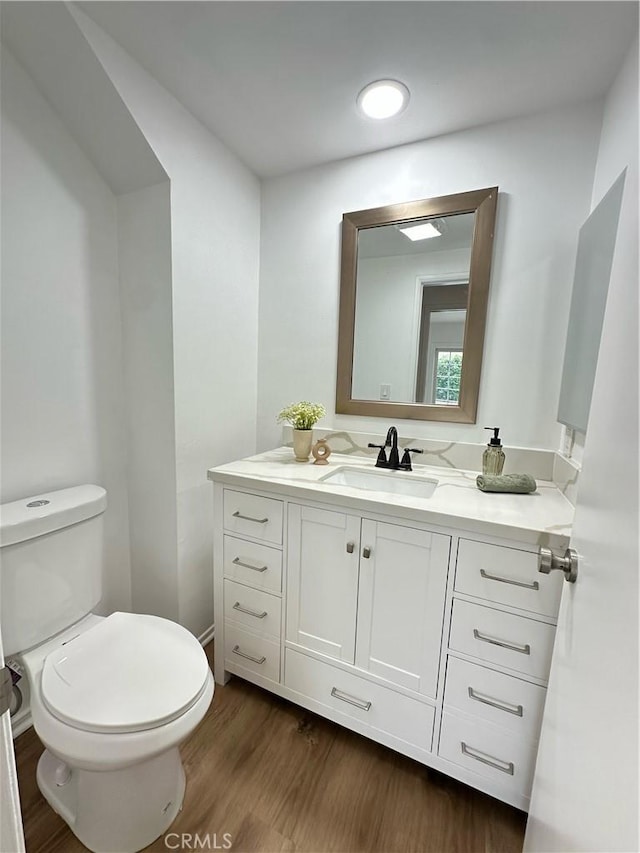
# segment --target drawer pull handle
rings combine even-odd
[[[331,696],[366,711],[370,710],[372,703],[368,701],[361,700],[351,696],[339,690],[334,686],[331,691]]]
[[[268,566],[267,565],[259,566],[255,566],[248,563],[244,562],[238,557],[233,559],[233,564],[259,572],[263,572],[267,570]]]
[[[242,514],[238,511],[233,512],[233,517],[236,518],[249,521],[260,524],[266,524],[270,519],[267,517],[260,519],[248,516]]]
[[[261,658],[258,658],[241,651],[239,645],[235,645],[233,649],[233,653],[241,657],[245,658],[254,662],[261,665],[266,661],[266,656],[262,656]]]
[[[511,643],[483,634],[477,629],[474,628],[473,633],[474,638],[480,641],[485,642],[512,650],[523,654],[530,655],[531,649],[529,644],[521,645],[522,644]]]
[[[523,582],[487,573],[484,569],[480,569],[480,574],[482,578],[496,581],[529,589],[537,591],[539,590],[539,584],[537,580],[531,583]]]
[[[514,762],[506,762],[468,746],[465,742],[461,742],[461,749],[462,753],[480,762],[513,776],[514,774]]]
[[[240,602],[235,602],[232,609],[236,610],[259,619],[264,619],[267,615],[267,611],[259,612],[241,606]]]
[[[470,685],[468,691],[469,698],[515,715],[521,717],[523,716],[523,705],[512,705],[509,703],[504,702],[475,691]]]

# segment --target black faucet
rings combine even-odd
[[[385,442],[385,447],[391,447],[387,462],[387,467],[397,470],[400,467],[398,449],[398,436],[396,426],[391,426],[388,431]]]
[[[378,448],[379,452],[376,463],[376,467],[394,470],[400,470],[411,471],[412,469],[410,453],[422,453],[423,450],[415,448],[405,448],[403,455],[402,460],[399,459],[397,430],[395,426],[391,426],[388,430],[384,445],[378,445],[371,443],[367,444],[371,448]],[[386,453],[386,447],[391,447],[388,458]]]

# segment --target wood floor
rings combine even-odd
[[[200,835],[179,848],[177,835],[159,839],[146,850],[156,851],[223,848],[228,832],[234,853],[243,851],[313,853],[333,851],[375,853],[518,853],[522,850],[525,814],[234,677],[226,687],[217,686],[209,713],[181,750],[188,780],[184,809],[167,832]],[[32,729],[15,740],[27,853],[75,853],[86,850],[41,797],[35,781],[36,764],[42,747]]]

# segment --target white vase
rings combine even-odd
[[[293,448],[296,462],[308,462],[310,456],[312,444],[313,433],[312,429],[303,430],[297,429],[293,429]]]

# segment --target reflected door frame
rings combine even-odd
[[[469,275],[464,273],[458,274],[449,274],[440,275],[418,276],[416,280],[416,309],[413,316],[419,317],[415,338],[416,342],[416,349],[414,379],[414,395],[416,403],[425,403],[427,358],[428,354],[430,320],[431,314],[436,311],[468,309]]]

